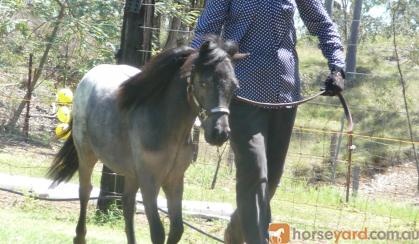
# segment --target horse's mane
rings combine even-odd
[[[198,50],[188,47],[183,47],[170,49],[161,53],[150,60],[144,67],[142,72],[130,78],[120,85],[118,93],[118,100],[120,109],[126,109],[137,106],[146,102],[154,97],[158,97],[164,90],[175,76],[177,72],[183,77],[189,75],[194,66],[198,69],[202,67],[208,67],[224,60],[231,52],[235,53],[238,49],[236,45],[228,41],[224,42],[221,38],[212,35],[205,37],[205,41]]]
[[[189,47],[182,47],[180,48],[175,48],[164,51],[153,58],[146,64],[140,73],[130,78],[121,84],[118,91],[118,97],[119,107],[122,109],[127,109],[133,106],[136,106],[143,103],[159,94],[173,78],[185,61],[195,50]]]

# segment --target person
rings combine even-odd
[[[300,80],[298,70],[298,58],[296,50],[296,32],[294,24],[294,12],[297,7],[303,21],[310,33],[317,36],[319,40],[319,46],[327,60],[331,72],[325,82],[326,95],[335,95],[343,90],[344,66],[343,48],[340,37],[335,26],[326,12],[320,0],[207,0],[203,11],[198,20],[191,46],[197,48],[201,45],[206,36],[211,34],[220,35],[224,38],[237,42],[240,53],[249,53],[248,57],[235,63],[235,70],[240,88],[236,91],[236,95],[258,102],[271,103],[280,103],[300,100]],[[270,201],[274,195],[282,174],[296,114],[296,107],[278,109],[255,106],[233,99],[230,109],[231,145],[235,155],[236,175],[236,195],[237,207],[225,232],[225,243],[268,243],[268,227],[271,220]]]

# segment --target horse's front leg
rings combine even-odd
[[[142,170],[140,178],[141,180],[140,187],[146,214],[149,225],[151,238],[153,244],[164,244],[165,239],[165,235],[164,228],[160,219],[158,211],[157,201],[157,197],[160,186],[156,183],[154,175],[150,172],[146,170]]]
[[[128,243],[131,244],[135,244],[136,242],[134,225],[136,198],[136,194],[138,190],[139,187],[136,179],[128,178],[130,177],[125,177],[124,185],[123,206],[123,211],[125,223],[125,230],[127,238]]]
[[[167,180],[163,186],[163,189],[166,195],[169,215],[170,223],[170,230],[167,242],[167,244],[174,244],[179,242],[183,233],[184,229],[182,215],[182,206],[183,184],[183,171],[180,175],[175,177],[171,177]]]

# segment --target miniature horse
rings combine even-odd
[[[75,93],[70,136],[56,156],[48,173],[56,185],[63,181],[68,181],[77,170],[79,174],[80,217],[78,221],[74,243],[85,243],[86,227],[86,209],[92,187],[91,176],[95,164],[99,160],[115,172],[125,176],[124,192],[122,197],[125,226],[128,243],[136,243],[134,229],[134,216],[137,190],[140,188],[149,225],[152,242],[159,244],[165,241],[164,229],[158,214],[157,197],[161,186],[166,194],[170,223],[170,230],[167,243],[178,243],[183,232],[182,207],[183,182],[184,174],[192,159],[192,145],[190,141],[190,133],[195,117],[199,115],[204,129],[207,142],[214,145],[222,145],[229,137],[230,129],[228,124],[229,104],[238,83],[235,77],[232,61],[247,56],[237,52],[237,46],[231,42],[210,36],[198,50],[187,47],[177,48],[165,51],[155,57],[142,70],[125,65],[99,65],[88,72],[81,81]]]

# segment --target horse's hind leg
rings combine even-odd
[[[160,186],[157,185],[151,172],[142,172],[141,179],[140,187],[143,199],[143,203],[145,208],[145,212],[148,220],[152,242],[154,244],[164,244],[165,236],[164,229],[158,212],[157,201],[157,197]]]
[[[94,166],[97,161],[97,159],[93,153],[88,153],[82,148],[78,149],[79,165],[79,187],[80,209],[80,213],[78,223],[76,229],[76,236],[72,241],[77,244],[82,244],[86,243],[85,239],[86,233],[86,220],[87,206],[92,188],[91,181],[91,177]]]
[[[127,239],[129,244],[133,244],[136,243],[135,237],[134,224],[134,219],[136,200],[136,194],[138,190],[139,187],[137,182],[136,179],[133,179],[126,176],[125,179],[124,186],[123,205],[123,209],[125,224],[125,228]]]
[[[168,209],[170,221],[170,230],[167,242],[167,244],[171,244],[178,243],[183,233],[184,229],[182,215],[182,205],[183,183],[183,173],[181,177],[177,177],[174,179],[170,179],[163,185],[163,189],[166,195],[167,199]]]

